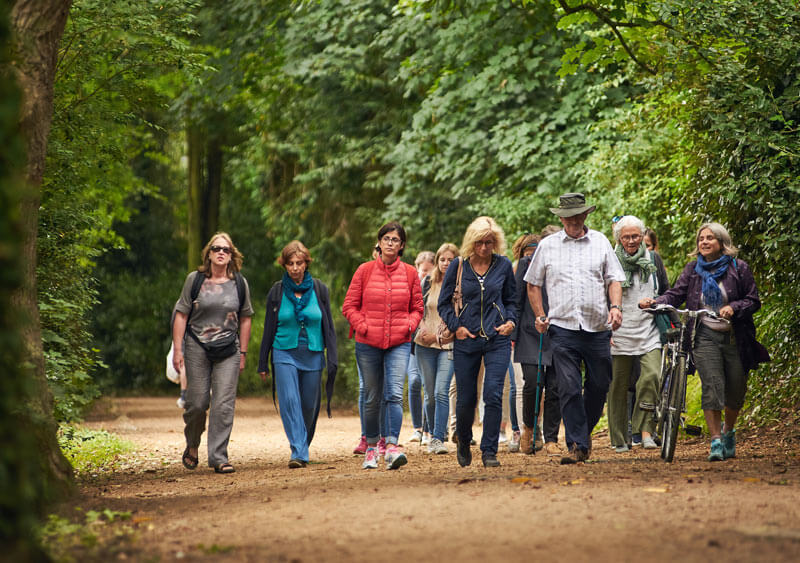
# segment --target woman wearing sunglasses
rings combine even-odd
[[[179,373],[185,364],[187,382],[186,399],[184,415],[186,446],[181,462],[188,469],[196,469],[198,462],[198,450],[208,411],[208,465],[218,473],[234,473],[234,468],[229,462],[227,448],[232,428],[238,378],[245,365],[253,312],[247,282],[239,272],[243,258],[228,234],[220,232],[213,236],[201,253],[202,264],[186,278],[181,295],[177,303],[173,325],[174,367]]]
[[[343,314],[351,324],[351,335],[355,334],[357,363],[364,382],[365,402],[363,415],[367,445],[363,469],[375,469],[378,465],[379,417],[381,398],[386,401],[386,450],[384,458],[387,469],[396,469],[407,463],[407,458],[398,445],[403,413],[403,385],[409,361],[412,337],[423,315],[423,302],[419,277],[415,268],[400,259],[406,244],[406,232],[398,222],[389,222],[378,231],[376,250],[379,254],[378,259],[359,265],[348,288],[343,305]]]

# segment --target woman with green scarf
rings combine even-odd
[[[666,273],[662,262],[656,254],[647,250],[644,242],[645,224],[635,216],[624,216],[614,224],[615,252],[625,274],[625,280],[622,284],[622,308],[624,312],[622,324],[612,337],[612,380],[609,390],[607,407],[609,430],[612,446],[618,454],[630,451],[628,432],[628,390],[632,372],[638,367],[640,372],[637,383],[631,422],[633,434],[641,433],[643,449],[658,449],[653,436],[655,425],[649,412],[640,409],[639,403],[655,404],[657,400],[661,352],[660,334],[653,315],[646,314],[638,308],[639,301],[646,298],[655,298],[666,290]]]
[[[269,375],[271,364],[280,410],[280,415],[291,450],[289,468],[303,468],[309,461],[309,447],[314,434],[321,398],[321,372],[326,363],[324,354],[327,349],[327,381],[328,413],[330,417],[330,398],[337,369],[336,338],[333,326],[328,289],[322,282],[312,277],[308,270],[312,258],[303,243],[295,240],[285,246],[277,262],[285,268],[282,280],[275,283],[268,294],[258,371],[265,383]]]

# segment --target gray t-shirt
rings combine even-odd
[[[235,280],[231,280],[218,284],[206,279],[200,289],[189,324],[189,328],[203,344],[226,338],[232,333],[236,333],[239,325],[239,300]],[[176,305],[176,310],[187,315],[192,310],[191,291],[195,275],[205,275],[199,272],[192,272],[186,278],[181,295]],[[241,315],[247,317],[254,315],[250,298],[249,287],[243,276],[245,288],[245,302],[241,309]]]

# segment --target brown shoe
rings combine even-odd
[[[557,443],[553,442],[546,442],[544,448],[548,457],[560,456],[563,453]]]
[[[533,434],[532,429],[524,425],[523,426],[520,441],[520,451],[525,454],[533,454]]]
[[[568,454],[561,456],[560,464],[564,465],[571,464],[575,464],[585,462],[588,458],[588,453],[579,447],[575,446]]]

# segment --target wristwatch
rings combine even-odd
[[[609,310],[612,309],[618,309],[621,313],[622,311],[622,309],[620,305],[612,304],[611,306],[610,304]]]
[[[546,322],[547,318],[546,316],[541,316],[537,319],[541,322]]]

